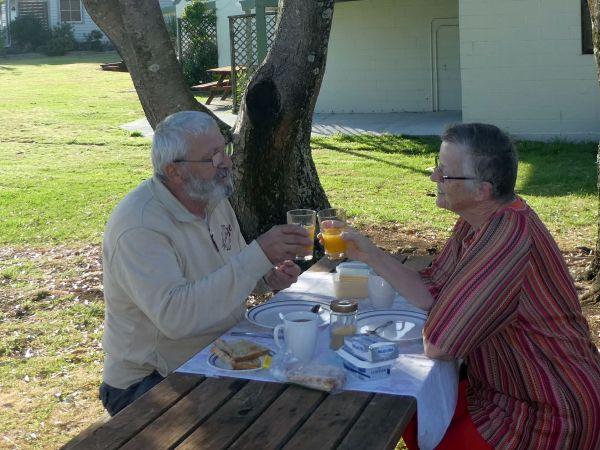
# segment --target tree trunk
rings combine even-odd
[[[593,298],[597,303],[600,299],[600,143],[597,152],[597,184],[598,206],[598,232],[596,244],[596,249],[592,265],[590,278],[593,277],[592,292],[586,297]],[[600,84],[600,0],[588,0],[588,4],[592,22],[592,35],[594,51],[598,72],[598,78]]]
[[[146,116],[153,129],[163,119],[174,112],[182,110],[201,110],[214,116],[222,129],[229,130],[228,126],[216,118],[212,112],[196,101],[184,80],[183,74],[167,31],[158,0],[83,0],[84,6],[94,21],[110,39],[125,61]]]
[[[264,63],[255,74],[248,86],[240,108],[241,112],[234,131],[237,145],[234,159],[236,190],[232,201],[246,238],[250,239],[263,232],[273,224],[285,223],[285,212],[290,209],[301,208],[319,209],[330,205],[320,183],[311,155],[310,142],[313,112],[325,69],[329,36],[333,13],[333,0],[316,1],[296,0],[284,0],[280,6],[276,38]]]
[[[285,212],[290,209],[303,208],[319,209],[328,206],[328,201],[320,182],[311,156],[310,139],[313,113],[325,68],[328,42],[333,13],[333,0],[281,0],[276,36],[267,58],[249,83],[235,129],[234,180],[236,188],[232,203],[246,239],[252,239],[275,224],[285,223]],[[188,89],[167,32],[157,0],[82,0],[92,18],[116,46],[126,63],[148,120],[153,127],[166,116],[180,110],[193,110],[210,111],[196,101]],[[229,134],[229,128],[219,120],[222,131]]]

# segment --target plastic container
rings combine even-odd
[[[343,299],[341,300],[335,300],[331,302],[330,309],[330,348],[336,350],[342,347],[344,343],[344,337],[347,336],[356,334],[356,324],[358,305],[356,301],[351,299]]]
[[[339,299],[345,298],[358,299],[368,298],[368,282],[370,270],[369,266],[360,262],[346,262],[338,265],[333,279],[334,289],[334,295]]]
[[[342,348],[336,352],[343,362],[343,367],[356,377],[362,380],[373,380],[387,377],[391,374],[392,360],[377,362],[364,361],[354,356],[346,351]]]

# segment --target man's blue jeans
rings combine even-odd
[[[103,382],[100,386],[99,391],[99,397],[104,407],[108,412],[112,416],[116,414],[165,378],[155,371],[139,382],[132,385],[125,389],[121,389],[113,387]]]

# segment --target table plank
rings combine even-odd
[[[239,450],[243,449],[252,450],[259,449],[264,450],[280,448],[308,418],[327,394],[322,392],[291,385],[287,388],[263,413],[229,448],[233,450]]]
[[[89,432],[85,431],[64,446],[63,449],[110,449],[117,448],[130,439],[148,424],[160,416],[174,404],[204,380],[202,376],[173,373],[130,405],[122,410],[109,421],[99,427],[93,427]]]
[[[351,450],[394,449],[401,437],[408,423],[416,411],[416,401],[413,397],[376,394],[371,400],[359,418],[337,449],[342,450]]]
[[[354,424],[375,394],[363,392],[344,392],[329,396],[325,399],[285,446],[285,450],[316,449],[334,449],[342,440],[346,434]]]
[[[172,448],[184,439],[202,422],[209,417],[247,384],[246,380],[230,378],[223,379],[209,378],[200,384],[172,407],[133,438],[124,446],[122,450],[136,450],[145,448],[162,449]]]
[[[207,420],[203,423],[184,441],[177,448],[181,450],[193,450],[201,448],[208,448],[213,450],[226,448],[240,436],[248,427],[288,386],[282,384],[251,381],[234,396],[221,408]]]

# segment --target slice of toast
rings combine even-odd
[[[246,340],[240,340],[224,341],[219,338],[214,341],[214,347],[226,354],[234,361],[237,363],[245,361],[251,361],[269,353],[269,349]]]
[[[237,370],[241,370],[254,369],[262,367],[262,361],[260,357],[252,360],[242,361],[237,361],[231,358],[229,355],[218,348],[213,346],[210,350],[223,362],[224,362],[228,369]]]

